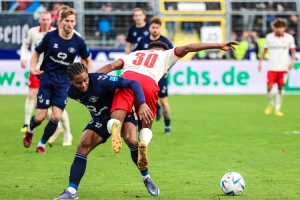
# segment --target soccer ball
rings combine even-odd
[[[235,172],[228,172],[230,173],[226,173],[222,178],[220,183],[222,191],[227,195],[239,195],[244,191],[245,187],[245,183],[244,179],[239,173]]]

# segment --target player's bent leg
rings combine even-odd
[[[28,95],[25,102],[25,109],[24,124],[20,131],[22,132],[26,132],[29,124],[30,123],[31,115],[35,107],[35,100],[37,95],[38,89],[36,88],[29,88]]]
[[[37,146],[36,151],[38,153],[46,153],[45,148],[45,146],[50,137],[53,135],[58,126],[58,123],[63,110],[60,108],[56,106],[53,106],[52,109],[52,113],[51,118],[45,128],[44,131],[43,135],[40,141]]]
[[[161,101],[163,113],[165,126],[165,134],[170,134],[171,132],[170,126],[171,122],[170,115],[170,107],[168,101],[168,97],[162,97],[164,98],[160,98],[160,103]]]
[[[68,189],[63,191],[59,197],[54,199],[55,200],[68,199],[78,199],[78,196],[77,191],[81,180],[84,174],[86,169],[87,159],[88,154],[97,146],[103,142],[103,140],[97,133],[92,130],[88,129],[86,129],[83,133],[79,145],[78,145],[74,160],[70,171],[69,182]]]
[[[45,118],[46,116],[47,109],[37,109],[36,114],[37,115],[32,116],[28,129],[25,134],[23,140],[23,144],[25,148],[29,148],[30,147],[32,142],[32,138],[34,133],[35,128],[40,125]]]
[[[162,110],[160,105],[157,101],[156,110],[156,121],[159,121],[161,118],[162,114]]]
[[[273,112],[274,108],[274,97],[272,93],[272,90],[273,84],[268,84],[267,87],[267,91],[268,105],[266,109],[265,108],[265,113],[266,115],[270,115]]]
[[[123,110],[116,110],[111,113],[111,118],[108,122],[107,125],[107,129],[108,131],[111,135],[111,140],[112,148],[115,153],[119,153],[122,148],[122,144],[121,135],[122,124],[127,114],[127,111]]]

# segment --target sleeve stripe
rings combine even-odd
[[[176,53],[176,48],[178,47],[175,47],[174,50],[174,55],[180,58],[184,57]]]
[[[122,68],[121,68],[122,70],[124,66],[124,62],[123,59],[120,58],[119,60],[122,62]]]

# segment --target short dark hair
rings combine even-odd
[[[167,44],[163,42],[159,41],[153,41],[155,42],[151,42],[148,47],[148,50],[155,48],[163,48],[165,50],[169,50],[169,48]]]
[[[273,25],[275,28],[286,27],[287,27],[287,24],[285,20],[281,18],[278,18],[273,21]]]
[[[77,62],[74,63],[69,65],[67,69],[67,75],[70,81],[71,80],[72,80],[75,75],[78,75],[84,72],[88,73],[88,69],[87,68],[84,64]]]
[[[161,18],[159,18],[155,16],[153,17],[152,17],[149,24],[150,24],[150,25],[154,23],[154,24],[158,24],[161,25],[162,23],[160,19]]]

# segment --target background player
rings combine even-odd
[[[136,48],[135,51],[140,50],[147,50],[150,43],[155,41],[159,41],[163,42],[167,44],[169,48],[173,48],[173,44],[165,37],[160,34],[161,30],[161,20],[157,17],[153,17],[150,21],[150,28],[149,26],[150,35],[142,38],[141,39],[138,43]],[[168,101],[168,93],[167,76],[168,72],[166,72],[163,77],[159,80],[158,84],[159,88],[158,96],[160,101],[162,105],[162,110],[164,118],[165,127],[165,131],[166,135],[171,133],[170,126],[171,122],[170,115],[170,107]],[[157,104],[156,116],[156,120],[159,120],[161,116],[161,108],[158,102]]]
[[[260,58],[258,68],[261,72],[262,65],[262,61],[268,49],[269,49],[269,56],[270,66],[267,73],[267,95],[269,103],[268,107],[266,108],[265,113],[267,115],[271,114],[274,108],[274,103],[272,91],[272,88],[275,83],[277,83],[278,89],[278,93],[276,96],[276,101],[275,110],[274,114],[278,116],[285,116],[280,110],[282,102],[283,96],[283,88],[286,83],[288,72],[288,70],[293,68],[295,60],[296,45],[293,36],[285,32],[287,24],[282,18],[278,18],[272,23],[274,32],[267,34],[265,48]],[[289,58],[289,50],[291,50],[291,61]]]
[[[144,111],[151,112],[149,108],[145,103],[146,101],[141,86],[137,81],[126,79],[120,77],[108,76],[104,74],[94,73],[89,74],[87,69],[82,63],[73,63],[68,68],[68,77],[72,84],[68,89],[68,96],[73,99],[79,102],[89,109],[92,119],[83,132],[80,143],[77,148],[76,154],[70,172],[68,189],[63,192],[57,199],[73,199],[78,198],[77,192],[80,181],[84,174],[86,167],[88,154],[101,143],[105,143],[110,136],[107,129],[107,123],[110,118],[110,110],[115,91],[118,88],[131,88],[134,92],[141,109],[139,114],[143,115]],[[131,151],[131,156],[134,163],[137,164],[138,145],[136,139],[136,129],[134,116],[131,115],[125,118],[124,125],[122,131],[122,136],[127,144]],[[154,195],[149,191],[153,191],[153,183],[149,176],[143,178],[144,183],[151,195]]]
[[[39,44],[46,33],[50,30],[54,30],[55,28],[51,26],[52,21],[51,17],[51,13],[46,11],[44,11],[40,13],[39,22],[40,26],[32,27],[28,32],[27,37],[23,42],[21,49],[21,56],[20,63],[22,68],[26,69],[28,65],[26,56],[28,51],[28,49],[31,44],[31,51],[34,51],[35,47]],[[27,97],[25,103],[25,119],[24,124],[20,131],[22,132],[26,132],[30,121],[31,115],[34,109],[35,105],[35,99],[36,99],[40,81],[38,78],[30,73],[29,80],[29,89]],[[37,69],[39,69],[43,59],[43,54],[41,54],[38,61],[36,68]],[[57,131],[62,131],[61,125]],[[49,117],[51,116],[50,114]]]
[[[126,43],[125,52],[126,54],[130,54],[132,51],[132,49],[134,49],[141,38],[141,37],[150,35],[149,34],[149,24],[145,22],[146,16],[144,10],[140,8],[135,8],[133,12],[133,19],[135,22],[135,24],[129,27],[128,31],[127,32]]]
[[[88,65],[87,66],[90,73],[92,70],[92,62],[90,57],[90,53],[83,39],[73,32],[73,29],[76,23],[76,11],[71,8],[62,12],[62,18],[61,20],[62,28],[47,33],[41,42],[36,48],[34,53],[33,53],[30,65],[31,74],[40,76],[40,87],[38,93],[37,110],[36,115],[31,118],[30,125],[23,139],[23,143],[26,148],[30,147],[34,130],[38,126],[39,126],[46,117],[47,109],[52,105],[52,112],[51,119],[45,128],[43,136],[37,146],[36,152],[41,153],[45,153],[45,144],[52,135],[57,127],[58,122],[67,102],[67,89],[69,85],[67,74],[67,66],[74,62],[75,58],[79,52],[83,62]],[[43,61],[41,66],[41,70],[36,70],[35,67],[38,61],[38,59],[41,53],[45,53]]]
[[[68,146],[72,145],[72,140],[73,138],[71,132],[70,124],[68,114],[66,110],[64,110],[61,116],[61,120],[64,130],[63,146]],[[62,28],[62,24],[59,22],[62,21],[62,17],[61,15],[63,11],[70,9],[70,7],[66,5],[62,5],[58,8],[57,13],[58,18],[57,21],[57,29]],[[60,135],[61,131],[56,131],[49,139],[48,143],[50,146],[51,147],[58,137]],[[78,32],[73,29],[74,32],[79,36],[81,36]],[[51,117],[51,111],[49,108],[48,112],[50,115]]]

